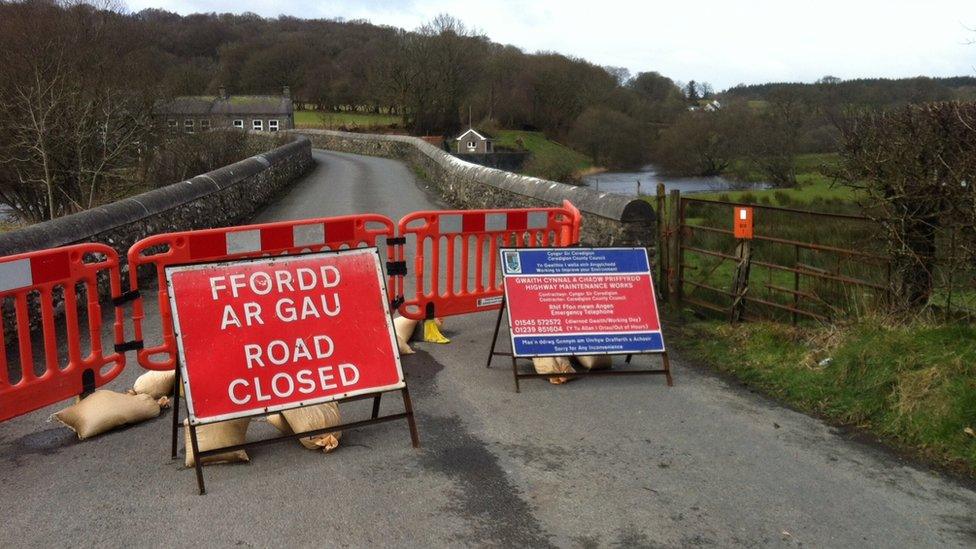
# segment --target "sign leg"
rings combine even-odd
[[[408,388],[405,386],[401,391],[407,416],[408,425],[409,427],[412,445],[415,448],[419,448],[420,445],[418,432],[416,426],[412,404],[409,394]]]
[[[382,393],[378,393],[374,398],[373,401],[371,418],[375,419],[379,416],[380,405]]]
[[[673,387],[673,382],[670,367],[670,363],[668,353],[666,352],[661,353],[662,360],[662,364],[664,368],[668,387]]]
[[[174,394],[172,406],[173,416],[172,421],[171,444],[171,459],[176,459],[178,450],[178,433],[179,427],[180,405],[181,377],[180,368],[175,366]]]
[[[197,434],[195,425],[190,425],[190,433],[191,445],[194,455],[195,469],[199,491],[199,495],[205,495],[206,493],[202,470],[202,458],[200,457],[198,443]]]
[[[513,351],[513,356],[511,357],[512,369],[515,387],[515,392],[520,394],[520,387],[516,359]]]
[[[491,347],[487,359],[486,368],[490,368],[497,342],[497,338],[500,330],[500,327],[506,304],[504,298],[503,298],[494,329]]]

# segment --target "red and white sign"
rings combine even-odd
[[[405,387],[402,370],[386,296],[379,256],[374,248],[169,267],[165,269],[191,423],[200,424],[293,408],[369,393],[375,393]]]

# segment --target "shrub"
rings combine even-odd
[[[524,171],[529,175],[546,179],[574,184],[578,184],[578,178],[576,173],[577,165],[572,159],[562,155],[533,155],[525,165]]]
[[[976,211],[973,184],[976,179],[976,103],[934,103],[922,105],[911,105],[891,111],[854,113],[845,122],[842,176],[848,185],[864,193],[864,213],[877,220],[884,234],[893,269],[896,292],[905,308],[916,309],[927,304],[933,292],[934,281],[933,274],[940,266],[971,265],[976,255],[976,236],[972,230],[976,223]],[[946,237],[946,233],[960,236],[958,240]],[[940,240],[953,243],[940,246]]]
[[[792,198],[789,193],[781,190],[775,190],[773,195],[778,205],[786,207],[790,206],[793,202]]]

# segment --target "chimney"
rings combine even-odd
[[[227,99],[227,94],[226,89],[224,86],[220,86],[218,91],[220,100],[221,99]]]
[[[287,98],[291,98],[290,87],[290,86],[285,85],[287,86],[283,86],[282,95]]]

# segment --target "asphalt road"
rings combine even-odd
[[[675,387],[667,388],[661,378],[590,378],[559,386],[528,379],[516,395],[506,363],[484,368],[494,313],[448,318],[449,345],[415,344],[418,353],[403,359],[418,418],[422,449],[411,449],[405,423],[397,422],[345,432],[340,448],[328,456],[290,443],[252,449],[251,464],[206,467],[209,494],[198,497],[193,472],[168,458],[169,415],[80,443],[65,429],[44,421],[59,405],[0,424],[0,546],[289,546],[442,545],[547,546],[692,546],[935,547],[976,545],[976,494],[971,487],[904,462],[891,453],[855,439],[806,416],[784,408],[675,357]],[[383,213],[395,219],[407,212],[438,207],[409,169],[396,161],[317,151],[318,168],[256,218],[261,221],[363,212]],[[133,364],[109,387],[123,391],[142,370]],[[367,416],[366,404],[343,406],[346,421]],[[254,423],[249,438],[273,434],[269,425]],[[384,399],[384,411],[399,410],[399,398]]]

